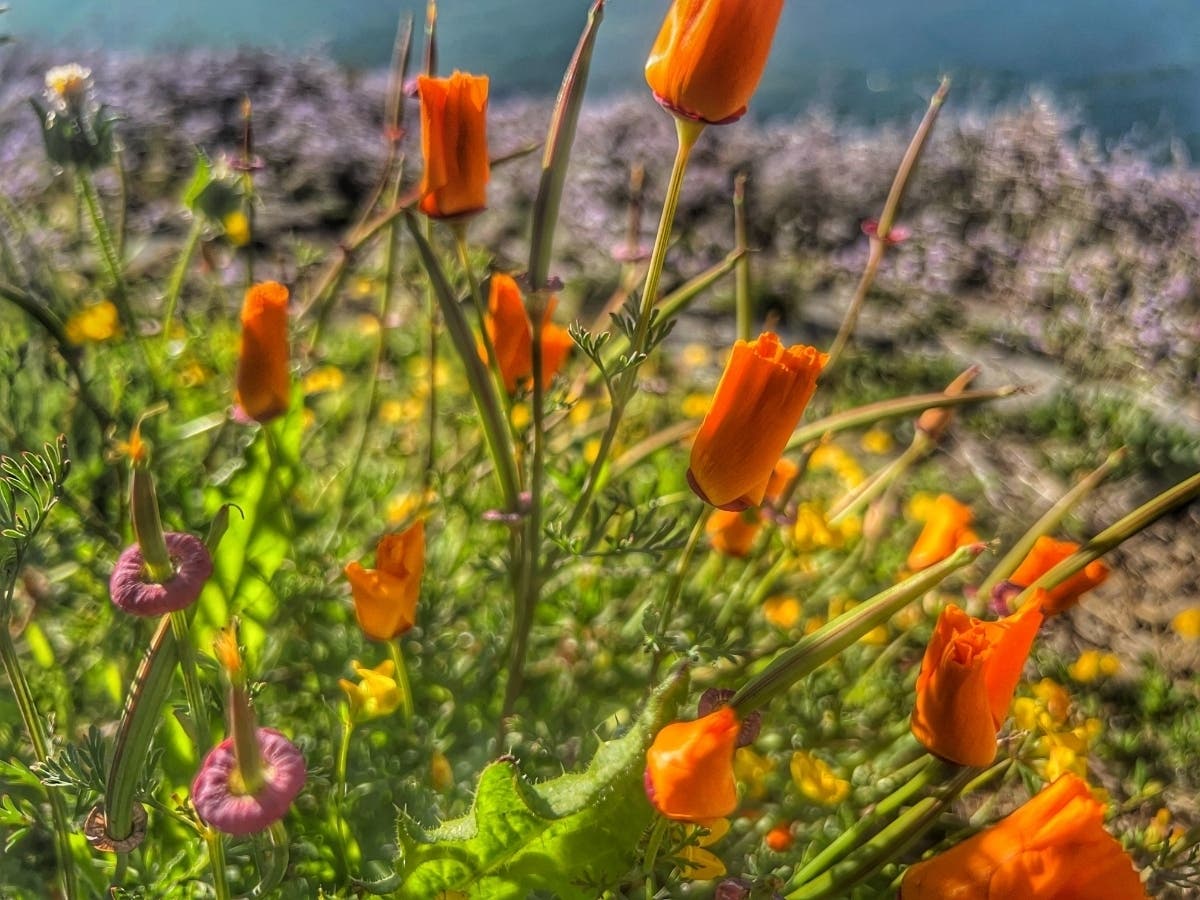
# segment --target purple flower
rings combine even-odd
[[[254,793],[238,789],[242,779],[235,754],[233,738],[227,738],[209,752],[192,784],[191,796],[194,809],[204,821],[223,833],[234,835],[245,835],[263,831],[284,816],[306,781],[305,761],[299,749],[280,732],[269,728],[258,728],[255,732],[262,759],[262,784]]]
[[[140,546],[135,543],[124,550],[118,560],[110,579],[110,594],[113,604],[126,612],[141,616],[155,616],[185,608],[195,601],[212,572],[212,559],[204,543],[192,534],[169,532],[163,535],[172,564],[174,574],[162,584],[147,580],[144,558]]]

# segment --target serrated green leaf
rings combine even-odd
[[[192,177],[184,191],[182,198],[183,205],[194,212],[196,211],[196,204],[200,195],[212,180],[212,165],[206,154],[197,149],[195,167]]]
[[[523,900],[532,891],[550,892],[565,900],[594,900],[603,885],[613,885],[636,864],[637,837],[654,816],[643,790],[644,755],[656,731],[674,715],[687,683],[686,675],[678,673],[657,689],[630,730],[621,738],[601,744],[585,773],[567,774],[536,785],[526,782],[513,758],[505,758],[490,764],[481,774],[474,803],[468,815],[427,831],[403,815],[399,823],[401,855],[397,868],[403,882],[393,897],[430,899],[442,893],[494,900]]]

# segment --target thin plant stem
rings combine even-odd
[[[423,473],[423,486],[427,489],[431,487],[437,457],[436,444],[438,404],[438,391],[436,374],[438,361],[438,333],[439,311],[435,288],[430,278],[426,285],[426,297],[429,321],[427,390],[428,398],[428,436],[426,457]],[[425,225],[426,240],[432,245],[432,220],[427,219]]]
[[[202,754],[212,747],[211,727],[196,671],[194,647],[191,640],[189,623],[185,609],[170,613],[171,627],[178,653],[179,662],[187,700],[193,722],[194,738],[199,752]]]
[[[737,337],[748,342],[751,338],[753,318],[749,256],[743,252],[735,268],[735,300]],[[745,206],[745,187],[747,176],[742,172],[735,177],[733,201],[734,217],[735,245],[738,250],[745,251],[747,247],[747,226]]]
[[[400,639],[397,637],[387,642],[390,654],[395,666],[395,676],[401,699],[401,709],[403,718],[406,723],[410,723],[414,717],[415,710],[410,680],[400,644]]]
[[[657,892],[654,873],[658,855],[669,821],[664,817],[660,815],[655,818],[647,843],[647,846],[643,861],[643,869],[646,900],[652,900]]]
[[[164,308],[161,340],[164,348],[169,340],[170,328],[190,263],[198,246],[203,233],[203,224],[198,216],[193,218],[185,243],[170,276],[164,300]]]
[[[39,713],[13,644],[7,621],[0,623],[0,655],[31,744],[39,762],[44,763],[49,759],[49,742],[42,725],[43,720]],[[71,900],[79,896],[79,888],[76,878],[70,842],[71,831],[63,799],[56,789],[47,788],[46,792],[51,806],[56,852],[58,859],[59,877],[65,898]],[[8,610],[11,601],[12,587],[12,582],[7,587],[7,597],[2,609]]]
[[[334,799],[335,822],[339,853],[343,870],[348,874],[350,870],[349,854],[346,833],[349,829],[349,824],[344,817],[344,801],[347,788],[348,760],[354,725],[353,717],[347,712],[342,723],[342,732],[335,764]]]
[[[703,124],[676,117],[677,149],[642,293],[640,313],[631,341],[630,352],[632,360],[644,354],[652,315],[683,181],[691,151],[703,130]],[[586,476],[582,491],[567,521],[566,534],[572,533],[589,508],[599,485],[628,399],[632,396],[639,366],[636,362],[624,370],[612,397],[609,422],[601,438],[597,454]]]
[[[698,514],[687,541],[678,558],[672,578],[664,597],[653,640],[654,648],[649,678],[652,685],[657,683],[659,669],[664,655],[662,645],[676,604],[682,593],[687,573],[696,548],[705,530],[705,527],[712,509],[705,505]]]
[[[203,831],[203,837],[208,851],[210,867],[213,875],[213,883],[215,900],[231,900],[232,896],[229,887],[227,875],[223,842],[221,834],[210,826],[204,826]]]
[[[469,292],[479,320],[479,328],[481,340],[490,373],[497,386],[497,393],[505,410],[507,419],[511,414],[511,401],[504,384],[504,379],[499,366],[499,361],[492,338],[488,331],[486,322],[487,306],[483,299],[480,285],[470,261],[466,235],[466,222],[458,222],[452,227],[458,260],[468,282]],[[538,325],[532,325],[533,337],[535,341],[540,339]]]

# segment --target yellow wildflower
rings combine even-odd
[[[380,420],[386,424],[397,424],[404,421],[405,405],[399,400],[392,399],[383,402],[380,406],[379,411]]]
[[[707,880],[717,878],[726,873],[726,868],[720,858],[706,848],[717,842],[728,832],[730,825],[728,818],[718,818],[697,823],[684,825],[684,839],[688,843],[673,857],[679,867],[681,877],[690,880]]]
[[[695,343],[689,343],[683,347],[680,358],[684,365],[690,368],[697,368],[709,365],[712,361],[712,355],[711,348],[705,344]]]
[[[1172,824],[1172,815],[1169,809],[1163,807],[1157,811],[1145,831],[1145,845],[1152,848],[1165,843],[1172,846],[1179,842],[1186,834],[1186,828],[1178,823]]]
[[[222,220],[222,224],[225,236],[234,247],[242,247],[249,243],[251,236],[249,219],[242,209],[234,209],[225,215]]]
[[[891,433],[883,428],[877,426],[872,428],[863,434],[860,441],[860,446],[864,452],[876,455],[883,455],[892,451],[895,443]]]
[[[825,548],[832,549],[840,549],[847,542],[861,533],[861,518],[854,516],[845,518],[835,526],[831,526],[826,519],[823,504],[818,501],[805,501],[797,507],[793,536],[797,552],[803,553]]]
[[[364,337],[373,337],[377,335],[381,329],[382,325],[378,317],[372,314],[365,313],[358,316],[356,322],[358,334]]]
[[[574,425],[581,425],[587,422],[592,416],[594,409],[594,405],[593,401],[586,399],[580,399],[571,406],[568,416],[569,422]]]
[[[78,345],[90,342],[99,343],[110,339],[120,333],[120,325],[116,306],[110,300],[103,300],[97,303],[88,305],[68,318],[65,327],[66,337],[71,344]]]
[[[582,452],[583,459],[589,464],[594,463],[599,453],[601,442],[599,438],[592,438],[585,442]]]
[[[804,751],[795,751],[791,759],[790,770],[794,782],[803,796],[815,803],[832,806],[840,803],[849,795],[850,785],[847,780],[839,778],[829,765],[819,758]]]
[[[1066,689],[1061,685],[1049,678],[1043,678],[1032,686],[1033,694],[1041,703],[1055,724],[1061,724],[1066,721],[1070,708],[1070,697]]]
[[[1068,672],[1073,680],[1083,683],[1089,683],[1101,677],[1109,677],[1115,675],[1120,669],[1120,661],[1114,654],[1106,653],[1094,649],[1090,649],[1082,652],[1078,658],[1068,666]]]
[[[905,517],[913,521],[920,522],[926,521],[936,502],[936,496],[927,492],[918,492],[911,497],[905,507]]]
[[[1178,614],[1172,619],[1171,626],[1176,633],[1185,638],[1192,639],[1200,639],[1200,605],[1183,611]]]
[[[761,799],[766,795],[767,789],[766,780],[775,767],[771,759],[758,753],[749,747],[742,747],[735,750],[733,767],[735,778],[746,787],[746,796],[752,799]]]
[[[306,395],[311,395],[339,390],[344,386],[345,376],[341,369],[335,366],[323,366],[312,371],[303,378],[303,390]]]
[[[820,446],[814,451],[809,460],[809,468],[816,470],[826,469],[833,472],[847,488],[855,487],[865,479],[865,473],[853,456],[836,444],[828,443]]]
[[[707,413],[711,404],[711,394],[690,393],[684,398],[681,404],[681,412],[684,417],[690,419],[704,417]]]
[[[763,605],[764,616],[768,622],[782,629],[790,629],[798,622],[802,611],[802,606],[797,598],[790,596],[774,596],[767,599]]]
[[[360,722],[388,715],[395,711],[401,703],[401,693],[395,678],[395,663],[389,659],[372,668],[365,667],[355,660],[350,664],[361,680],[356,684],[346,679],[339,679],[339,685],[347,695],[350,707],[351,721]]]
[[[522,402],[513,404],[510,415],[510,419],[512,427],[517,430],[522,430],[529,426],[532,420],[532,414],[529,406]]]

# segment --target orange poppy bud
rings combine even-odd
[[[775,465],[768,480],[764,496],[767,502],[776,506],[782,498],[784,492],[791,483],[799,474],[799,465],[783,456]]]
[[[362,631],[369,638],[386,641],[404,633],[414,625],[416,607],[424,565],[425,539],[423,522],[419,520],[404,532],[385,535],[378,543],[375,569],[366,569],[358,562],[350,562],[343,570],[351,585],[357,620]]]
[[[1092,900],[1146,900],[1148,896],[1131,861],[1118,842],[1103,829],[1104,809],[1082,779],[1069,773],[1057,779],[1005,819],[944,852],[907,868],[901,887],[900,900],[1003,900],[1018,897],[1041,900],[1076,897]]]
[[[1028,554],[1008,580],[1022,588],[1030,586],[1044,574],[1079,549],[1079,544],[1069,541],[1060,541],[1044,535],[1039,536]],[[1079,600],[1082,594],[1104,582],[1109,574],[1109,567],[1098,558],[1058,585],[1048,590],[1043,605],[1043,612],[1047,615],[1060,613],[1075,605]]]
[[[940,615],[925,653],[916,686],[916,700],[911,722],[912,733],[931,753],[961,765],[988,766],[995,758],[997,733],[1008,714],[1014,693],[1037,630],[1043,619],[1038,602],[1027,604],[1008,618],[987,622],[975,619],[953,604],[947,606]]]
[[[789,822],[784,822],[774,827],[765,835],[764,840],[769,849],[778,853],[783,853],[790,849],[794,843],[794,839]]]
[[[765,332],[754,341],[737,341],[692,448],[687,481],[702,500],[723,509],[738,510],[761,504],[773,472],[812,395],[827,355],[810,346],[796,345],[784,349],[775,333]]]
[[[933,565],[947,558],[959,548],[977,542],[979,538],[969,526],[973,519],[972,510],[948,494],[942,494],[936,500],[930,510],[923,529],[912,549],[907,561],[908,569],[918,571]]]
[[[263,282],[252,286],[246,293],[241,314],[242,334],[236,381],[236,405],[245,416],[259,422],[265,422],[286,412],[290,404],[291,382],[288,337],[288,289],[278,282]]]
[[[747,556],[751,549],[761,526],[759,515],[740,511],[717,510],[709,517],[706,527],[713,549],[724,555],[739,558]]]
[[[517,282],[510,276],[499,272],[492,275],[485,327],[497,356],[498,365],[508,393],[514,393],[522,382],[529,382],[532,377],[532,343],[531,326]],[[542,353],[543,387],[548,386],[568,355],[573,343],[568,331],[552,323],[551,316],[557,300],[552,297],[547,304],[542,321]]]
[[[736,781],[733,768],[734,755],[742,727],[736,712],[728,705],[693,721],[671,723],[659,731],[648,751],[644,782],[649,801],[663,815],[672,819],[694,822],[723,817],[731,813],[737,806]]]
[[[675,0],[667,15],[646,63],[646,79],[657,100],[671,112],[687,118],[713,124],[722,124],[741,118],[762,76],[784,0]]]
[[[486,208],[486,186],[491,174],[486,135],[486,115],[489,81],[486,76],[475,76],[456,71],[448,78],[418,77],[424,170],[421,186],[420,210],[432,218],[446,218],[476,213]]]

